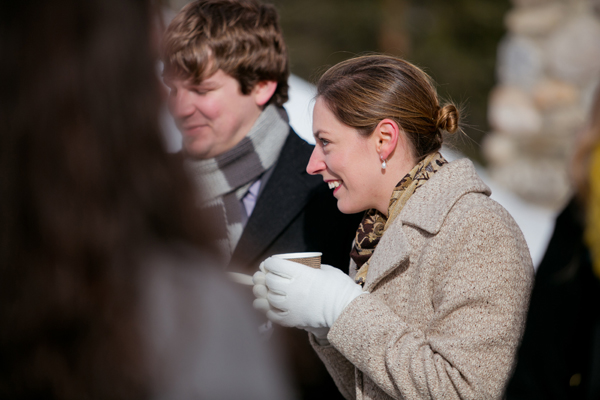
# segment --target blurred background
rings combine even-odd
[[[440,96],[464,104],[469,117],[467,137],[459,141],[460,149],[472,158],[484,163],[479,144],[488,128],[486,115],[487,97],[495,82],[494,74],[496,55],[496,48],[504,33],[503,17],[511,6],[507,0],[457,0],[453,1],[431,0],[415,1],[393,0],[262,0],[276,6],[290,55],[292,73],[313,84],[326,68],[353,56],[367,52],[384,52],[400,56],[422,67],[438,82]],[[170,9],[176,11],[186,4],[186,0],[170,0]]]
[[[492,189],[494,197],[511,212],[525,233],[535,264],[541,259],[552,229],[554,217],[570,198],[572,192],[568,174],[573,145],[588,116],[593,93],[600,79],[600,0],[267,0],[262,1],[276,5],[289,50],[292,70],[290,101],[286,106],[293,126],[301,136],[311,141],[310,102],[313,94],[312,85],[326,68],[355,55],[371,52],[384,52],[400,56],[421,67],[437,82],[439,96],[462,105],[465,118],[465,134],[448,138],[445,152],[448,158],[467,156],[478,165],[481,174]],[[188,2],[184,0],[163,0],[167,19]],[[167,123],[167,130],[175,150],[177,135]]]

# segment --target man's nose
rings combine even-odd
[[[194,108],[191,99],[188,92],[183,90],[178,90],[176,94],[171,93],[169,100],[169,108],[172,115],[176,118],[183,118],[193,114]]]

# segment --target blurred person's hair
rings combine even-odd
[[[196,85],[213,74],[219,69],[233,77],[240,83],[242,93],[248,95],[258,82],[268,80],[277,82],[277,88],[269,102],[281,107],[288,99],[288,87],[289,67],[287,51],[275,8],[271,5],[261,4],[254,0],[198,0],[186,5],[174,18],[169,25],[164,36],[161,53],[165,76],[190,81]]]
[[[571,177],[573,181],[576,196],[580,202],[585,205],[589,199],[590,193],[590,165],[593,152],[600,144],[600,84],[596,90],[595,95],[589,115],[587,124],[580,134],[576,141],[573,159],[571,165]]]
[[[160,100],[155,54],[149,41],[153,18],[150,0],[17,0],[0,4],[0,236],[0,398],[91,398],[135,399],[143,395],[143,362],[135,313],[137,254],[154,241],[203,243],[191,186],[179,163],[165,154],[158,123]]]
[[[418,67],[397,57],[377,54],[373,54],[350,59],[337,64],[326,71],[317,83],[317,97],[322,98],[327,106],[340,122],[355,129],[363,136],[371,136],[379,122],[386,118],[393,119],[406,134],[412,147],[413,154],[417,160],[441,149],[443,139],[442,132],[455,133],[459,128],[459,112],[455,105],[449,104],[441,106],[432,79]]]

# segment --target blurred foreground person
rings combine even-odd
[[[24,1],[2,2],[0,6],[0,299],[0,399],[290,399],[283,373],[257,337],[258,324],[237,293],[213,267],[208,250],[199,250],[205,241],[202,231],[211,229],[199,222],[192,189],[181,168],[164,154],[157,122],[160,100],[150,44],[153,16],[148,0],[82,0]]]
[[[512,400],[527,399],[580,399],[584,400],[600,399],[600,90],[598,88],[588,126],[579,138],[572,166],[572,177],[576,195],[557,218],[554,231],[545,255],[537,271],[523,343],[519,351],[517,368],[507,390],[507,398]]]
[[[307,167],[308,173],[321,175],[331,186],[339,208],[344,214],[367,210],[356,235],[349,276],[327,264],[317,269],[270,256],[255,275],[255,306],[274,322],[307,330],[314,347],[346,399],[499,399],[503,396],[523,330],[533,276],[533,269],[527,245],[519,228],[507,211],[489,197],[490,191],[467,158],[448,163],[441,154],[442,132],[453,133],[459,129],[459,112],[453,104],[441,105],[430,78],[416,66],[393,56],[371,55],[348,60],[331,67],[319,80],[313,117],[313,132],[317,143]]]

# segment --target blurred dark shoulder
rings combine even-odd
[[[518,355],[517,367],[507,389],[507,399],[596,399],[600,394],[600,279],[593,273],[590,253],[584,242],[584,211],[579,202],[573,198],[557,217],[554,230],[546,252],[537,270],[524,337]]]

